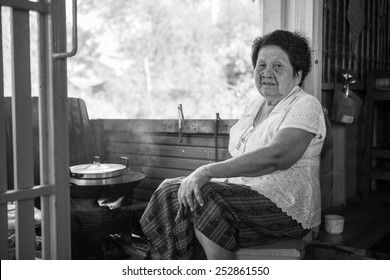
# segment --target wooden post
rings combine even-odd
[[[307,92],[315,96],[319,100],[321,101],[322,91],[322,39],[323,5],[322,1],[289,0],[286,4],[285,12],[286,18],[286,29],[292,31],[297,31],[302,33],[310,40],[312,52],[312,68],[305,80],[303,87]]]
[[[280,29],[286,29],[286,0],[260,0],[259,2],[260,10],[260,14],[262,21],[263,34],[266,34],[275,30]]]
[[[70,202],[69,179],[68,124],[67,115],[68,106],[67,97],[67,63],[66,59],[52,59],[52,52],[48,52],[49,69],[49,73],[52,73],[50,88],[48,96],[48,111],[47,116],[49,141],[48,142],[48,157],[49,167],[51,165],[49,179],[51,184],[55,185],[55,190],[54,195],[50,197],[50,201],[49,206],[50,215],[51,253],[51,259],[70,259],[71,255],[70,228]],[[51,24],[52,40],[52,51],[55,53],[62,53],[66,51],[66,17],[65,13],[66,9],[64,0],[51,2],[52,8]]]
[[[345,206],[346,202],[346,185],[345,178],[346,172],[345,165],[346,161],[345,156],[345,146],[346,130],[345,125],[335,123],[333,126],[333,139],[334,137],[333,146],[333,201],[332,206],[339,207]]]
[[[48,103],[50,87],[50,72],[51,68],[49,64],[52,60],[48,57],[51,53],[51,41],[49,38],[50,33],[48,29],[49,27],[49,19],[47,15],[43,14],[39,14],[38,19],[38,55],[39,61],[38,65],[39,69],[39,80],[40,84],[39,99],[39,108],[38,112],[39,116],[39,140],[40,162],[40,182],[42,185],[50,183],[50,174],[49,151],[48,151],[50,135],[49,134],[49,105]],[[49,196],[41,196],[41,209],[42,219],[41,224],[42,246],[42,259],[52,259],[52,244],[50,231],[51,229],[50,220],[51,222],[50,201]],[[46,0],[40,0],[41,3],[46,3]]]
[[[29,12],[14,9],[11,15],[12,62],[13,96],[12,100],[13,138],[14,172],[14,183],[15,189],[19,190],[31,188],[34,184],[33,163],[32,111],[31,98],[30,48],[29,16]],[[15,226],[16,234],[16,259],[35,259],[35,236],[34,213],[34,198],[24,200],[16,201],[16,222]]]
[[[4,83],[3,60],[2,37],[2,28],[0,28],[0,193],[7,191],[7,167],[6,160],[5,123],[4,100]],[[0,204],[0,259],[3,260],[7,259],[8,255],[8,249],[7,251],[8,243],[8,227],[7,204]],[[0,11],[0,22],[2,22],[2,14]]]

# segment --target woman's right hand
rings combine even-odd
[[[195,208],[197,203],[203,207],[204,203],[201,193],[201,187],[210,181],[211,178],[206,175],[202,166],[193,172],[188,176],[182,180],[181,185],[178,192],[178,197],[179,203],[184,205],[186,208],[188,205],[192,212]]]

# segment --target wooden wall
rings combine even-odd
[[[344,193],[345,199],[347,199],[360,194],[361,173],[363,160],[363,146],[364,124],[365,117],[364,112],[364,103],[357,121],[352,124],[348,125],[336,123],[331,120],[334,132],[333,139],[335,145],[337,141],[343,141],[342,145],[332,152],[335,157],[335,161],[343,160],[343,171],[344,175],[343,182]],[[322,92],[322,100],[323,106],[327,108],[331,117],[332,113],[333,96],[334,88],[325,88]],[[352,87],[353,91],[364,101],[365,90],[360,87]],[[337,168],[337,166],[333,166],[333,162],[330,162],[331,168]]]
[[[143,172],[147,177],[140,183],[135,191],[135,196],[137,200],[147,201],[161,181],[166,178],[170,178],[189,175],[191,171],[200,166],[215,161],[216,149],[216,120],[182,120],[182,138],[179,142],[178,120],[91,120],[92,128],[98,152],[104,162],[118,162],[121,156],[127,156],[132,170]],[[332,205],[332,151],[322,160],[321,173],[322,205],[324,210]],[[222,160],[230,157],[227,149],[228,145],[228,132],[236,120],[219,120],[218,125],[217,143],[218,147],[218,160]]]

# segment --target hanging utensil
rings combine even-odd
[[[179,138],[179,142],[182,143],[182,121],[184,118],[183,110],[182,105],[183,104],[179,104],[178,107],[178,126]]]

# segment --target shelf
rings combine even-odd
[[[372,169],[371,170],[370,175],[371,179],[384,180],[390,180],[390,170],[388,169],[384,169],[374,168]]]
[[[390,101],[390,91],[374,91],[373,94],[373,100],[381,100]]]
[[[375,148],[371,150],[371,156],[375,158],[389,158],[390,160],[390,150],[380,149]]]
[[[362,172],[361,189],[364,198],[368,199],[371,188],[372,180],[383,180],[390,181],[390,143],[384,142],[388,140],[388,136],[390,132],[388,126],[388,111],[389,103],[385,102],[390,100],[390,88],[388,87],[387,80],[390,76],[390,70],[374,70],[368,72],[367,79],[365,106],[366,117],[363,138],[364,144],[364,160],[362,166]],[[382,143],[374,147],[373,138]],[[381,114],[385,113],[386,117],[382,118],[379,116],[381,111]],[[382,81],[377,79],[385,79]]]

